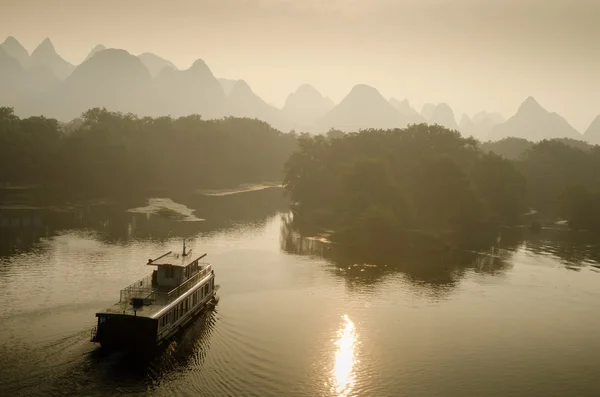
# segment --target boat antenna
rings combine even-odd
[[[186,251],[185,238],[183,240],[183,251],[182,256],[186,256],[187,255]]]

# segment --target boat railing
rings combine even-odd
[[[194,286],[199,281],[210,274],[212,270],[212,266],[209,264],[205,264],[201,270],[200,270],[190,278],[168,293],[168,300],[170,301],[175,299],[180,296]]]
[[[129,303],[132,298],[140,298],[144,299],[149,298],[153,299],[155,292],[152,285],[152,274],[137,281],[124,289],[120,291],[120,303]]]

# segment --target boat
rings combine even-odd
[[[121,290],[119,301],[104,311],[96,313],[97,325],[91,331],[91,342],[99,343],[102,348],[123,350],[155,348],[168,340],[189,323],[198,314],[203,310],[214,305],[218,300],[214,282],[215,276],[211,264],[200,262],[207,254],[194,257],[186,248],[184,239],[182,253],[168,252],[154,259],[149,259],[146,265],[157,267],[151,274]]]

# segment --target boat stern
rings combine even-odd
[[[104,348],[123,350],[140,349],[144,349],[156,346],[158,322],[154,319],[146,317],[123,314],[119,314],[97,313],[98,323],[91,331],[91,342],[98,343]]]

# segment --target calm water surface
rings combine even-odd
[[[0,267],[0,395],[63,395],[107,396],[127,394],[168,396],[600,396],[600,278],[596,246],[561,232],[551,231],[502,239],[492,248],[451,258],[412,258],[397,254],[380,255],[374,260],[353,257],[315,239],[303,239],[290,230],[287,217],[275,208],[220,224],[210,223],[210,214],[198,214],[205,222],[150,221],[151,216],[123,211],[103,212],[88,223],[78,214],[75,224],[33,232],[5,228]],[[183,235],[196,253],[206,253],[215,270],[221,297],[216,309],[201,316],[173,344],[149,361],[117,353],[106,354],[88,340],[96,313],[119,299],[119,290],[150,272],[145,260],[180,246]],[[58,214],[53,223],[74,215]]]

